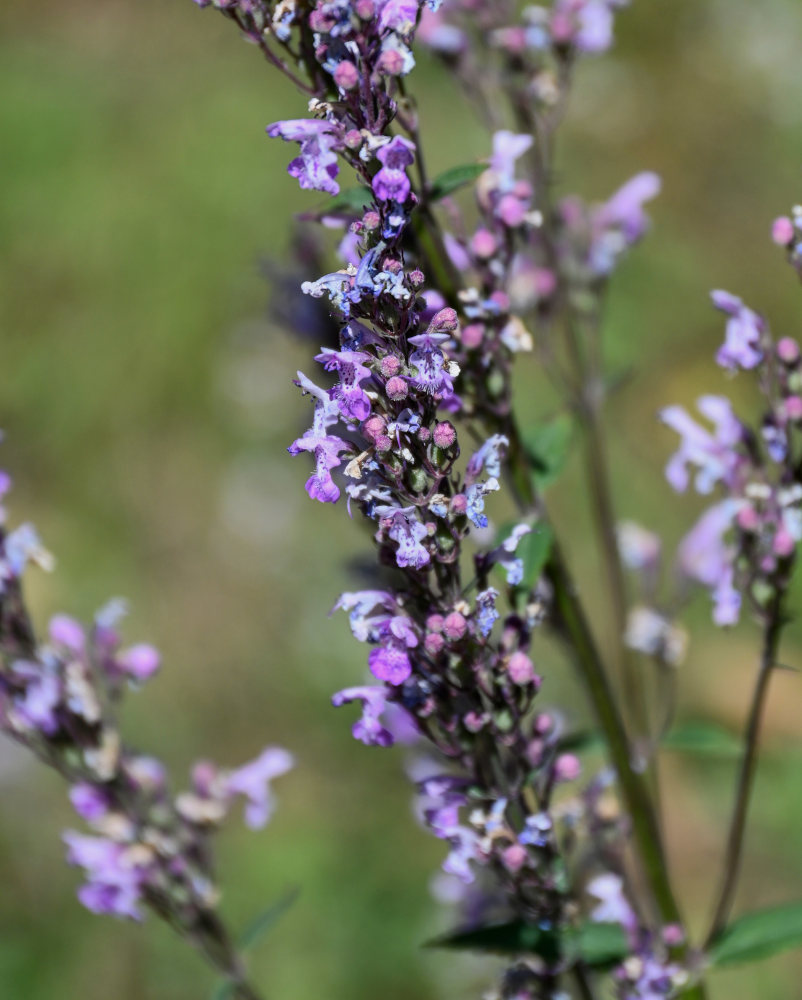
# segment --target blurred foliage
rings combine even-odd
[[[36,578],[31,598],[42,617],[62,607],[86,617],[112,593],[131,598],[130,635],[160,644],[167,667],[127,719],[131,740],[168,758],[180,776],[197,754],[234,764],[275,740],[297,751],[300,767],[280,786],[280,812],[264,835],[231,829],[221,856],[226,911],[239,929],[292,884],[302,886],[301,897],[259,950],[254,977],[280,1000],[418,1000],[478,996],[495,971],[483,961],[420,950],[419,943],[450,926],[427,896],[443,847],[415,828],[399,752],[367,751],[349,738],[350,716],[328,708],[329,693],[362,677],[364,652],[351,641],[344,621],[325,617],[344,581],[343,564],[368,548],[364,533],[338,509],[313,508],[301,489],[306,470],[283,450],[309,415],[289,380],[297,367],[311,368],[310,349],[270,325],[260,261],[286,255],[293,212],[318,205],[284,174],[289,148],[263,137],[267,122],[304,113],[304,102],[216,17],[183,0],[45,0],[0,6],[0,181],[0,304],[4,370],[0,422],[9,434],[2,461],[16,476],[12,513],[35,521],[60,562],[56,575]],[[699,507],[669,494],[660,471],[672,442],[653,419],[657,406],[725,388],[711,360],[723,326],[706,301],[709,287],[728,287],[770,314],[775,329],[797,335],[799,289],[768,239],[769,222],[802,193],[802,76],[797,72],[802,6],[797,0],[673,0],[669,5],[640,0],[620,15],[615,55],[585,64],[560,158],[559,184],[599,199],[640,168],[658,169],[665,181],[652,235],[624,266],[609,305],[606,334],[610,371],[639,370],[615,396],[610,411],[619,510],[677,539]],[[0,820],[0,996],[33,1000],[187,1000],[206,994],[212,980],[200,962],[161,928],[116,925],[84,913],[73,899],[77,876],[64,865],[58,831],[72,821],[61,786],[3,744],[0,759],[4,806]],[[664,805],[681,886],[695,926],[705,918],[732,781],[732,760],[666,756]],[[802,808],[799,755],[777,752],[762,767],[740,901],[751,908],[787,900],[800,885]],[[755,656],[755,627],[714,634],[703,597],[691,615],[694,642],[680,676],[682,709],[739,728]],[[487,141],[451,83],[424,58],[414,77],[434,175],[487,154]],[[575,458],[551,499],[589,604],[602,623],[598,569],[589,542],[585,496]],[[715,976],[711,997],[787,998],[797,992],[800,958],[785,955],[761,966]],[[779,750],[799,740],[799,677],[782,672],[775,681],[766,742]],[[564,664],[543,648],[544,701],[565,701],[578,727],[587,720]],[[553,401],[530,361],[518,366],[528,420],[550,412]],[[799,629],[791,628],[782,658],[798,664]],[[746,409],[751,399],[743,379],[728,385]]]

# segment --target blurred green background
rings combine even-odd
[[[41,617],[63,607],[86,618],[112,594],[127,595],[133,607],[127,635],[159,644],[167,665],[157,682],[131,704],[126,730],[133,741],[172,762],[178,781],[198,754],[233,765],[275,741],[296,751],[300,765],[279,787],[280,809],[268,831],[253,835],[233,826],[220,840],[225,912],[238,927],[290,884],[303,887],[300,899],[258,954],[254,978],[280,1000],[427,1000],[478,997],[495,972],[492,964],[423,951],[418,943],[448,924],[427,893],[443,847],[415,827],[399,752],[367,751],[349,738],[350,715],[328,708],[329,693],[363,677],[365,650],[353,644],[344,621],[325,617],[346,580],[344,561],[368,544],[342,510],[313,506],[302,491],[307,467],[284,452],[309,413],[289,379],[312,353],[271,326],[260,261],[287,253],[292,213],[320,204],[283,173],[291,150],[263,136],[267,122],[304,114],[304,104],[214,12],[200,12],[187,0],[42,0],[35,4],[0,4],[0,309],[3,341],[0,425],[8,432],[2,462],[15,476],[12,517],[33,520],[59,560],[58,573],[35,578],[31,597]],[[677,539],[699,507],[668,492],[660,472],[673,441],[654,420],[658,406],[729,388],[749,407],[743,383],[727,385],[711,360],[723,327],[707,303],[708,288],[727,287],[769,314],[775,330],[798,335],[799,289],[767,236],[771,219],[802,196],[802,4],[791,0],[640,0],[620,15],[616,52],[585,63],[559,161],[563,185],[600,199],[638,169],[657,169],[666,181],[650,239],[624,265],[611,301],[606,335],[611,368],[636,365],[640,373],[610,405],[619,510]],[[59,832],[73,821],[62,786],[4,743],[0,748],[0,997],[24,1000],[188,1000],[206,995],[212,980],[200,960],[158,925],[120,925],[86,914],[74,900],[78,876],[63,864]],[[802,795],[798,676],[777,675],[739,905],[748,907],[801,895]],[[695,925],[705,918],[732,784],[732,762],[665,758],[665,806],[679,884]],[[693,644],[680,676],[682,709],[740,727],[756,653],[755,627],[714,634],[704,596],[691,613]],[[439,68],[423,59],[414,79],[434,171],[487,154],[488,142]],[[585,598],[600,617],[598,566],[588,551],[587,504],[574,467],[553,496]],[[713,979],[713,999],[799,996],[800,959],[790,956]],[[566,702],[579,723],[585,710],[564,666],[543,650],[544,699]],[[533,363],[523,360],[520,372],[532,419],[543,410]],[[782,659],[799,664],[800,631],[790,628]]]

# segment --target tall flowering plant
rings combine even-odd
[[[304,96],[293,117],[268,125],[267,134],[294,147],[287,172],[305,189],[329,197],[312,219],[341,232],[334,269],[305,279],[301,290],[327,310],[339,332],[294,379],[310,406],[311,426],[288,446],[310,468],[305,490],[313,502],[340,505],[369,526],[377,561],[372,587],[338,597],[355,639],[367,645],[366,680],[333,693],[332,703],[356,711],[352,735],[368,747],[415,746],[408,763],[422,823],[445,844],[443,867],[462,910],[461,926],[439,944],[504,953],[509,963],[493,996],[507,1000],[615,996],[625,1000],[705,996],[709,968],[800,940],[798,907],[731,919],[765,700],[787,614],[787,595],[802,529],[802,468],[797,437],[802,421],[802,357],[796,340],[772,338],[767,321],[727,291],[713,292],[713,304],[726,318],[718,365],[754,377],[763,408],[756,421],[739,417],[725,395],[704,395],[696,418],[679,406],[666,406],[660,416],[680,442],[665,471],[671,489],[708,495],[712,502],[680,544],[675,561],[681,593],[694,581],[710,591],[714,623],[726,628],[748,614],[763,636],[720,880],[706,934],[689,935],[668,868],[658,802],[657,753],[672,724],[662,682],[684,655],[687,638],[673,611],[682,602],[660,593],[661,541],[651,530],[616,518],[611,496],[603,415],[607,383],[602,364],[602,315],[607,289],[620,260],[648,229],[647,203],[661,190],[657,174],[640,172],[600,205],[554,191],[553,150],[577,66],[612,45],[615,16],[627,0],[562,0],[526,6],[499,0],[197,0],[218,9]],[[245,795],[249,825],[262,826],[271,811],[267,782],[290,768],[291,758],[274,747],[238,772],[198,765],[190,791],[171,799],[159,764],[125,748],[116,732],[116,709],[123,691],[155,673],[159,657],[150,647],[118,648],[117,604],[103,610],[88,634],[69,618],[56,618],[44,645],[34,638],[19,586],[24,564],[43,555],[30,528],[2,534],[0,721],[10,733],[69,780],[73,804],[94,834],[67,834],[68,858],[87,873],[80,900],[92,910],[137,919],[149,907],[198,944],[245,998],[256,996],[216,914],[208,839],[236,795]],[[614,642],[603,653],[578,594],[543,493],[562,463],[571,425],[579,429],[605,579]],[[488,128],[487,156],[430,178],[410,85],[417,45],[434,52]],[[537,646],[546,632],[558,638],[588,697],[610,765],[588,773],[579,756],[588,736],[567,731],[560,710],[543,702]],[[532,354],[560,391],[570,418],[525,432],[516,415],[511,373],[519,354]],[[800,271],[800,212],[774,222],[773,237]],[[504,492],[517,509],[516,520],[498,532],[489,521]]]

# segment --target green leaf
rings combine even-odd
[[[325,208],[321,211],[321,215],[333,214],[338,212],[345,213],[349,212],[359,214],[365,211],[372,202],[372,192],[366,187],[355,187],[344,191],[327,202]]]
[[[239,940],[239,946],[242,951],[248,950],[255,946],[295,902],[300,894],[300,888],[293,887],[269,906],[251,922],[242,934]]]
[[[605,968],[615,964],[625,958],[629,951],[626,933],[618,923],[600,923],[587,921],[572,935],[574,944],[566,949],[569,955],[573,952],[574,956],[590,968]]]
[[[734,921],[715,940],[709,952],[712,963],[718,967],[760,960],[782,951],[802,945],[802,901],[748,914]]]
[[[486,164],[473,163],[451,168],[439,175],[432,183],[429,190],[429,200],[438,201],[475,180],[488,168]]]
[[[538,523],[533,526],[532,531],[524,536],[518,544],[516,555],[523,560],[523,576],[521,582],[517,586],[528,592],[535,586],[542,572],[551,550],[554,538],[550,527],[544,523]]]
[[[561,932],[516,920],[506,923],[468,929],[459,929],[428,942],[425,946],[503,954],[535,954],[550,964],[567,958],[571,962],[581,961],[589,967],[598,968],[607,967],[624,958],[628,952],[626,935],[619,925],[587,922],[577,929],[567,929]]]
[[[569,416],[562,415],[545,424],[526,430],[523,435],[523,445],[532,464],[535,484],[541,490],[553,483],[559,476],[567,461],[573,434],[573,422]]]
[[[537,926],[517,920],[511,922],[470,929],[458,929],[427,942],[425,947],[434,947],[495,953],[504,955],[525,953],[537,955],[549,962],[555,962],[561,957],[560,936],[553,930],[545,930]]]
[[[665,749],[683,752],[698,753],[730,757],[740,756],[742,748],[740,740],[733,734],[722,726],[702,720],[697,720],[681,724],[672,729],[663,739],[661,746]]]

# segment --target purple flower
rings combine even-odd
[[[372,187],[375,195],[381,201],[405,202],[410,194],[411,186],[405,170],[414,162],[414,144],[400,136],[395,136],[392,140],[378,150],[377,157],[383,166],[373,178]]]
[[[252,829],[262,828],[266,825],[272,814],[275,803],[270,784],[273,779],[284,774],[294,766],[294,759],[286,750],[276,747],[268,747],[257,759],[229,774],[226,780],[226,790],[229,795],[243,795],[248,801],[245,811],[245,822]]]
[[[503,543],[488,554],[488,561],[490,565],[497,563],[505,570],[507,582],[510,586],[517,586],[522,582],[524,569],[523,560],[515,555],[521,539],[532,532],[532,528],[525,524],[519,524],[514,527]]]
[[[363,421],[370,415],[371,409],[370,400],[360,385],[363,380],[371,377],[370,369],[363,363],[371,358],[367,353],[355,351],[338,351],[324,347],[321,354],[316,356],[316,360],[323,364],[327,371],[337,371],[340,377],[339,383],[331,392],[331,398],[336,400],[343,416],[350,420]]]
[[[470,484],[476,481],[481,474],[485,474],[492,478],[499,478],[501,474],[501,461],[509,444],[508,438],[504,435],[496,434],[490,437],[472,456],[468,463],[466,470],[466,482]]]
[[[675,490],[682,492],[687,488],[689,481],[688,465],[696,466],[695,489],[702,494],[709,494],[717,481],[732,485],[742,460],[736,450],[743,437],[743,427],[733,413],[729,400],[725,397],[706,395],[697,400],[697,409],[715,426],[712,434],[690,417],[682,406],[669,406],[660,413],[661,419],[681,436],[680,447],[668,462],[665,472],[667,480]]]
[[[49,633],[52,642],[63,646],[71,652],[77,654],[81,654],[85,646],[85,636],[83,626],[70,616],[61,614],[53,617],[49,625]]]
[[[333,126],[329,121],[315,119],[301,119],[276,122],[267,127],[267,134],[271,137],[280,137],[286,141],[298,142],[300,146],[300,155],[291,161],[287,169],[289,174],[297,179],[302,189],[319,190],[336,196],[339,192],[339,186],[334,179],[339,171],[336,152],[339,144],[333,133]]]
[[[358,592],[346,592],[341,595],[334,607],[333,611],[342,609],[349,613],[349,621],[352,633],[357,640],[362,642],[379,640],[381,626],[392,616],[386,612],[392,612],[396,606],[396,601],[392,594],[385,591],[362,591]],[[385,613],[380,615],[369,615],[378,608],[385,609]]]
[[[23,695],[15,699],[14,705],[16,713],[24,724],[47,735],[53,735],[59,728],[57,713],[62,694],[61,683],[56,674],[44,668],[42,664],[21,661],[14,664],[14,676],[25,681],[25,691]]]
[[[62,837],[68,848],[67,863],[83,868],[88,882],[79,889],[78,897],[82,904],[93,913],[142,920],[140,905],[143,886],[148,876],[147,851],[141,853],[134,847],[127,847],[104,838],[85,836],[69,830]]]
[[[440,345],[449,339],[448,334],[429,332],[409,338],[409,342],[419,348],[410,355],[409,361],[415,372],[411,380],[416,388],[432,394],[453,392],[453,384],[446,368],[446,361]]]
[[[494,186],[497,191],[504,193],[512,190],[515,185],[515,163],[533,144],[532,136],[525,134],[516,134],[506,130],[500,130],[493,135],[493,151],[490,161],[490,168],[493,173]]]
[[[594,877],[586,888],[588,893],[600,901],[590,915],[594,922],[619,924],[627,933],[632,947],[636,942],[638,930],[638,919],[632,907],[625,896],[622,878],[612,873],[607,873]]]
[[[362,703],[362,716],[352,727],[353,736],[364,744],[385,747],[391,746],[394,742],[393,734],[381,724],[381,717],[387,706],[387,692],[382,686],[362,686],[344,689],[332,695],[332,704],[337,707],[357,701]]]
[[[467,515],[477,528],[486,528],[488,524],[488,517],[483,513],[485,508],[484,497],[491,492],[498,491],[500,487],[497,478],[491,478],[485,483],[475,483],[468,487],[465,493],[467,501]]]
[[[679,550],[679,564],[682,571],[688,576],[699,581],[711,590],[714,603],[713,619],[717,625],[735,625],[739,616],[741,599],[734,586],[733,551],[723,538],[732,526],[741,504],[737,500],[727,499],[708,509],[682,541]]]
[[[641,238],[648,226],[648,218],[643,209],[644,203],[656,197],[661,189],[661,178],[654,172],[642,172],[630,179],[598,210],[594,220],[597,226],[603,229],[616,228],[620,230],[627,244],[631,245]]]
[[[80,783],[70,788],[69,797],[71,802],[78,815],[91,824],[105,816],[109,809],[108,799],[104,791],[90,783]]]
[[[489,588],[476,596],[476,619],[480,634],[484,637],[489,636],[495,622],[500,616],[496,608],[496,601],[498,597],[498,591],[493,588]]]
[[[404,646],[398,642],[390,642],[385,645],[375,648],[370,652],[368,662],[371,673],[378,679],[394,686],[402,684],[411,675],[412,669],[411,662]]]
[[[613,42],[613,9],[625,5],[628,0],[558,0],[552,13],[551,27],[552,35],[557,43],[572,44],[581,51],[590,54],[596,54],[607,50]]]
[[[331,470],[341,464],[340,453],[350,449],[350,445],[339,437],[327,434],[328,428],[339,420],[339,406],[336,401],[331,400],[327,393],[318,387],[298,371],[298,382],[304,390],[316,396],[316,401],[312,428],[288,448],[289,453],[294,456],[304,451],[311,452],[315,458],[315,471],[306,482],[306,490],[310,497],[321,502],[336,502],[340,495],[340,490],[331,478]]]
[[[116,667],[133,679],[143,681],[151,677],[159,668],[161,660],[160,654],[153,646],[146,644],[138,644],[119,653],[115,660]]]
[[[765,328],[764,320],[756,313],[744,305],[741,299],[725,291],[717,290],[711,292],[711,298],[715,306],[729,317],[726,325],[725,340],[716,355],[717,364],[732,371],[738,368],[751,369],[757,366],[763,358],[760,342]]]
[[[415,25],[421,3],[417,0],[384,0],[379,17],[379,25],[382,30],[398,31],[403,34],[409,34]]]
[[[377,507],[377,513],[386,524],[388,536],[397,543],[396,562],[401,569],[410,566],[420,570],[430,562],[429,551],[422,545],[422,539],[428,537],[428,528],[414,516],[414,506],[405,508]]]

